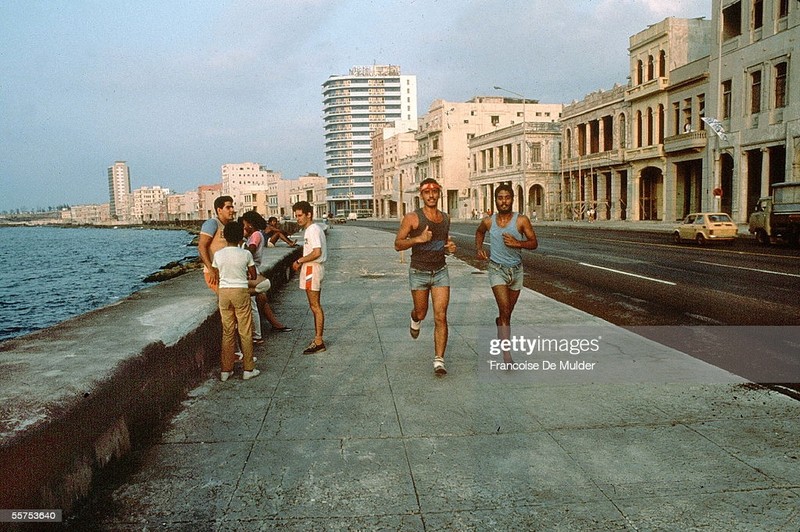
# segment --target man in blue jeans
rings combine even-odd
[[[499,310],[499,316],[495,319],[500,339],[508,339],[510,335],[510,319],[523,285],[522,249],[534,250],[538,247],[537,237],[527,216],[513,212],[514,193],[511,185],[501,184],[494,191],[496,211],[492,216],[483,219],[476,230],[475,241],[478,259],[483,260],[489,259],[488,272],[489,281]],[[490,256],[483,248],[485,236],[489,232]],[[509,352],[504,352],[504,362],[509,363],[513,362]]]
[[[437,207],[441,197],[441,188],[436,180],[429,178],[420,182],[420,197],[424,206],[405,215],[396,236],[394,246],[397,251],[412,250],[409,274],[409,281],[414,308],[411,313],[410,334],[415,339],[419,336],[420,326],[428,311],[429,295],[433,303],[434,321],[434,372],[438,377],[446,374],[444,359],[448,336],[447,311],[450,295],[449,276],[445,260],[445,253],[453,253],[456,249],[455,243],[449,238],[450,218]]]

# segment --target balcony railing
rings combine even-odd
[[[706,130],[700,130],[680,134],[668,137],[664,139],[664,152],[671,153],[685,151],[692,151],[699,152],[706,148],[707,144],[707,134]]]

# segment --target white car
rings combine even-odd
[[[737,238],[738,230],[737,226],[727,213],[693,213],[688,215],[678,227],[673,231],[673,238],[676,243],[680,243],[684,241],[694,241],[701,246],[712,241],[724,241],[733,242]]]

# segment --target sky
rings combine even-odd
[[[351,67],[378,64],[400,65],[402,74],[417,76],[419,117],[425,114],[434,100],[466,101],[478,95],[508,95],[492,88],[497,85],[543,103],[570,103],[592,92],[627,83],[629,37],[668,17],[711,18],[711,0],[139,0],[132,2],[99,0],[2,0],[0,10],[0,211],[108,202],[107,168],[122,159],[130,166],[132,188],[157,185],[181,192],[221,181],[221,164],[256,161],[292,180],[311,171],[325,175],[322,106],[322,85],[330,75],[347,75]]]

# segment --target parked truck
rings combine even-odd
[[[767,245],[778,238],[795,245],[800,244],[800,182],[785,182],[772,185],[772,196],[760,198],[749,220],[749,232],[754,234],[759,243]]]

